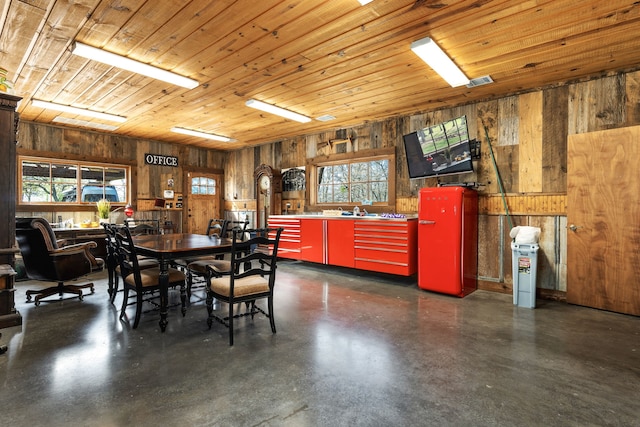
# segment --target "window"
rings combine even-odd
[[[340,160],[317,162],[310,176],[315,178],[315,193],[312,197],[312,204],[323,205],[368,205],[391,206],[395,204],[395,160],[393,155],[380,155],[368,157],[348,158]]]
[[[20,204],[40,204],[44,203],[67,204],[95,204],[98,200],[106,199],[113,203],[126,203],[128,199],[128,194],[130,170],[128,166],[108,165],[67,161],[59,161],[39,158],[19,157],[20,178]]]
[[[204,177],[193,177],[191,180],[191,194],[196,195],[216,195],[216,180],[212,178]]]

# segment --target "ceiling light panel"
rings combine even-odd
[[[292,120],[302,123],[306,123],[311,121],[312,119],[308,117],[301,114],[266,103],[253,99],[249,99],[246,103],[247,106],[266,112],[273,114]]]
[[[178,127],[174,127],[170,129],[173,132],[182,134],[192,136],[213,140],[225,142],[236,142],[236,140],[228,137],[210,133],[199,131],[192,130],[184,128]]]
[[[118,126],[86,121],[62,116],[56,116],[51,122],[66,124],[71,126],[84,127],[107,131],[114,131],[118,129]]]
[[[411,50],[415,53],[448,83],[453,87],[467,85],[469,80],[453,61],[440,48],[431,38],[427,37],[411,43]]]
[[[193,79],[125,57],[77,42],[75,42],[72,49],[72,53],[79,56],[149,77],[190,89],[197,87],[200,83]]]
[[[36,107],[80,115],[82,116],[91,117],[114,122],[122,123],[126,121],[126,117],[91,110],[60,104],[35,99],[31,101],[33,106]]]

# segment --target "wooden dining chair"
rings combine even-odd
[[[283,228],[267,228],[251,230],[237,230],[233,232],[229,274],[220,275],[215,266],[208,265],[206,305],[208,313],[207,323],[210,329],[214,319],[229,328],[229,343],[232,347],[234,340],[234,319],[246,316],[253,318],[258,313],[262,313],[269,319],[272,333],[276,333],[273,309],[273,294],[275,285],[277,253],[280,236]],[[213,299],[227,303],[228,309],[226,316],[215,313],[213,309]],[[245,313],[234,313],[234,304],[244,302],[248,304]],[[267,310],[265,311],[256,305],[256,300],[267,299]],[[243,239],[245,232],[249,235],[249,239]]]
[[[122,227],[118,225],[104,223],[103,226],[105,230],[106,238],[107,257],[106,262],[108,274],[108,291],[110,304],[113,304],[116,296],[119,291],[119,278],[121,275],[119,244],[117,238],[118,229]],[[144,269],[158,267],[159,265],[158,261],[154,259],[138,256],[138,265],[140,269]]]
[[[206,265],[207,261],[213,261],[221,259],[225,255],[219,254],[221,255],[210,255],[198,257],[180,258],[173,261],[174,265],[175,266],[184,270],[187,275],[187,297],[190,301],[193,289],[200,287],[200,283],[196,283],[195,278],[199,278],[203,287],[205,283],[204,277],[206,273]],[[211,218],[208,223],[206,233],[207,236],[221,238],[227,235],[227,227],[228,221],[225,219],[221,219]],[[198,263],[193,265],[194,269],[190,269],[189,266],[192,263]]]
[[[160,287],[160,267],[140,268],[140,261],[136,252],[131,233],[128,227],[123,227],[115,234],[119,256],[120,273],[123,283],[124,293],[120,316],[122,319],[126,314],[126,309],[128,305],[129,293],[131,291],[135,292],[136,300],[135,304],[136,308],[135,319],[133,325],[133,329],[137,328],[141,315],[143,302],[148,302],[158,306],[152,298],[145,298],[145,295],[159,291]],[[186,313],[186,277],[184,273],[177,269],[173,268],[168,268],[169,280],[169,287],[180,287],[181,304],[183,317]]]
[[[229,221],[225,219],[217,219],[213,218],[209,220],[207,227],[206,234],[208,236],[215,235],[219,237],[224,237],[227,233],[227,229]]]
[[[244,220],[232,220],[228,221],[226,229],[226,237],[231,238],[235,231],[241,231],[246,232],[249,225],[249,219],[247,218]],[[244,238],[247,236],[243,236],[243,240]]]
[[[188,280],[192,281],[194,275],[199,276],[206,280],[208,273],[207,266],[216,271],[217,276],[222,275],[229,274],[231,269],[231,262],[225,259],[225,254],[217,254],[213,256],[200,257],[194,260],[187,266],[188,274]],[[234,233],[237,232],[240,241],[247,239],[247,228],[250,220],[243,221],[225,221],[225,226],[220,229],[220,237],[232,238]]]
[[[160,221],[156,219],[133,219],[129,218],[124,221],[125,225],[130,231],[132,235],[160,234],[161,230],[160,225]]]

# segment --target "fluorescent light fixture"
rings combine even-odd
[[[77,42],[75,42],[72,49],[73,54],[109,65],[173,84],[190,89],[196,88],[199,84],[196,80],[162,69],[109,52]]]
[[[283,117],[292,120],[299,122],[304,123],[310,122],[312,119],[308,117],[282,108],[253,99],[249,99],[246,103],[246,106],[253,108]]]
[[[372,1],[374,0],[358,0],[361,5],[363,6],[371,2]]]
[[[465,85],[470,81],[458,67],[440,48],[431,38],[427,37],[411,43],[411,50],[415,53],[445,80],[453,87]]]
[[[191,136],[199,137],[218,141],[227,142],[236,142],[236,140],[231,138],[219,135],[198,131],[177,127],[172,127],[171,130],[173,132]]]
[[[126,117],[80,108],[76,107],[33,99],[31,102],[34,107],[37,107],[70,113],[90,117],[122,123],[126,121]]]
[[[119,127],[115,125],[109,125],[101,123],[91,122],[72,118],[68,118],[63,116],[56,116],[52,121],[57,123],[61,123],[73,126],[80,127],[85,127],[102,130],[109,131],[115,131]]]

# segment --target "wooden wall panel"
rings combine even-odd
[[[497,120],[498,114],[498,102],[491,102],[479,103],[477,106],[477,123],[478,131],[481,136],[481,160],[477,162],[479,179],[484,187],[482,192],[489,193],[496,193],[499,191],[498,182],[495,176],[493,164],[490,154],[490,148],[488,144],[487,137],[488,137],[495,156],[495,149],[497,142],[499,131],[499,124]]]
[[[624,118],[626,109],[623,101],[626,97],[624,75],[615,75],[610,77],[569,85],[568,133],[569,135],[589,132],[623,126],[627,124]]]
[[[569,88],[564,86],[543,90],[543,109],[542,118],[543,122],[542,149],[542,192],[548,193],[561,192],[566,192],[566,179],[568,120],[568,110]]]
[[[275,143],[266,145],[262,145],[255,148],[255,156],[254,165],[251,170],[252,172],[262,164],[270,165],[274,169],[279,169],[282,162],[282,142],[275,142]]]
[[[557,219],[555,217],[541,216],[527,217],[527,225],[540,228],[541,232],[539,243],[539,249],[537,255],[537,260],[538,264],[536,284],[538,288],[555,289],[558,270],[558,255],[556,252],[557,245],[556,226]]]
[[[498,100],[498,120],[499,126],[496,146],[513,145],[517,145],[519,142],[519,127],[520,119],[518,110],[519,104],[518,106],[519,96],[511,96]]]
[[[492,280],[498,283],[502,280],[503,275],[500,269],[501,250],[499,242],[501,241],[501,218],[498,216],[480,215],[478,222],[478,276],[482,278]]]
[[[384,130],[383,122],[376,122],[367,127],[370,129],[369,138],[358,138],[358,150],[365,150],[375,148],[379,148],[385,146],[384,142],[386,137]],[[395,139],[392,141],[387,141],[387,144],[391,143],[395,143]]]
[[[225,175],[226,191],[227,199],[234,200],[242,200],[253,199],[255,191],[253,179],[254,166],[254,151],[251,147],[242,150],[238,150],[228,154],[228,160],[224,169]]]
[[[281,169],[304,166],[306,163],[306,150],[307,146],[305,137],[299,137],[294,139],[286,140],[282,141],[282,161],[279,169]]]
[[[418,210],[418,197],[403,197],[401,198],[396,198],[396,207],[395,212],[399,213],[410,214],[415,214]]]
[[[628,126],[640,123],[640,71],[635,72],[625,74],[626,111],[626,125]]]
[[[555,290],[562,292],[566,292],[567,286],[567,231],[567,216],[557,216],[558,226],[557,237],[558,235],[557,246],[558,246],[556,250],[558,254],[557,263],[558,263],[557,272],[557,279],[555,285]]]
[[[519,129],[518,174],[518,182],[517,191],[522,192],[542,192],[542,128],[543,130],[542,117],[543,98],[541,90],[521,95],[519,101]]]
[[[494,156],[499,175],[501,179],[504,193],[519,192],[519,145],[508,145],[493,147]],[[492,161],[489,157],[486,165],[487,169],[483,171],[491,188],[496,187],[495,193],[499,193],[498,180]],[[483,153],[483,160],[485,156]]]
[[[152,193],[152,186],[151,181],[155,178],[152,174],[152,169],[147,167],[141,167],[138,171],[138,198],[156,198]],[[136,156],[138,165],[144,165],[144,157],[145,153],[152,153],[149,141],[142,140],[136,145],[137,152]]]
[[[482,194],[479,198],[479,211],[481,214],[496,215],[502,215],[506,214],[504,206],[505,200],[510,214],[515,215],[565,215],[567,206],[566,194],[528,194],[524,195],[516,194],[505,194],[504,198],[499,194],[488,195]]]
[[[383,137],[379,144],[372,148],[377,148],[396,147],[398,141],[402,141],[402,136],[403,134],[399,132],[397,120],[396,118],[386,119],[382,124],[382,135]]]
[[[398,129],[398,144],[396,148],[396,171],[397,175],[396,184],[396,198],[413,197],[417,197],[419,188],[422,188],[423,184],[422,180],[397,179],[403,177],[409,177],[406,155],[404,148],[402,136],[414,131],[412,127],[415,123],[411,116],[405,116],[396,118],[396,125]],[[416,212],[417,210],[417,200],[416,202]]]

